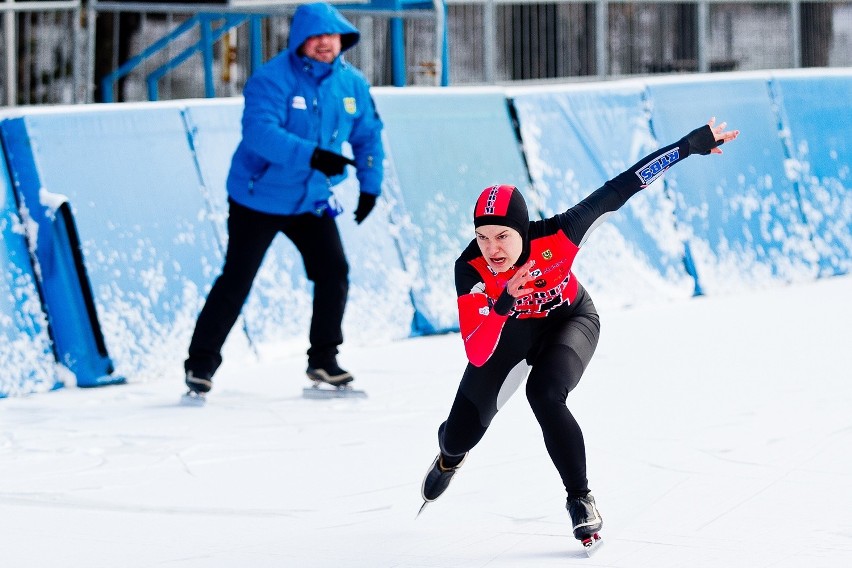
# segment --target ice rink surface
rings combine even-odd
[[[181,361],[174,361],[174,376],[134,378],[125,386],[66,390],[0,401],[0,560],[4,567],[333,567],[398,568],[607,566],[628,568],[705,567],[852,567],[852,276],[806,284],[601,312],[603,331],[597,354],[568,403],[585,431],[590,484],[604,519],[604,546],[589,560],[572,537],[562,489],[522,390],[509,401],[444,496],[416,519],[422,477],[437,451],[436,430],[448,411],[466,359],[458,335],[433,336],[371,346],[345,346],[340,359],[370,396],[364,400],[305,400],[304,357],[292,354],[255,356],[235,342],[230,344],[206,408],[181,407]]]

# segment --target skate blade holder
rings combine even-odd
[[[352,398],[367,398],[366,391],[354,389],[349,383],[336,386],[317,380],[312,379],[313,385],[303,389],[303,397],[310,399]]]
[[[581,542],[587,555],[591,557],[594,553],[603,543],[602,538],[597,532],[582,539]]]
[[[196,406],[194,407],[204,406],[206,403],[206,397],[204,394],[193,391],[189,391],[182,396],[180,402],[182,406]]]

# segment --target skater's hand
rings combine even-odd
[[[517,299],[529,295],[535,290],[530,287],[526,287],[526,284],[534,279],[530,272],[536,261],[530,259],[518,269],[516,273],[507,281],[506,290],[510,295]]]
[[[716,118],[715,117],[711,117],[707,124],[713,133],[716,142],[716,146],[710,150],[710,153],[720,154],[724,152],[718,147],[727,142],[731,142],[737,138],[740,132],[739,130],[725,131],[727,123],[723,121],[718,126],[714,126]]]
[[[329,177],[337,176],[344,172],[346,165],[355,165],[354,161],[342,155],[322,149],[318,147],[313,152],[310,162],[310,167],[319,171]]]
[[[354,217],[357,224],[361,224],[373,209],[376,202],[377,196],[369,193],[361,192],[359,196],[359,199],[357,207],[354,213]]]
[[[722,153],[720,146],[725,143],[735,140],[739,134],[739,130],[729,131],[725,131],[727,123],[723,122],[716,126],[715,123],[715,117],[712,117],[706,125],[692,131],[685,137],[689,148],[689,155],[697,154],[706,155],[713,153],[718,154]]]

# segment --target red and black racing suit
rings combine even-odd
[[[454,462],[479,442],[498,410],[523,380],[529,364],[531,368],[525,389],[528,401],[542,430],[546,447],[570,497],[587,495],[588,491],[584,440],[580,427],[566,405],[567,395],[576,387],[596,348],[600,329],[598,314],[590,297],[570,270],[576,255],[591,231],[635,194],[658,177],[669,167],[693,153],[706,154],[716,144],[711,129],[706,126],[694,131],[678,142],[650,154],[566,211],[545,220],[531,222],[523,253],[512,269],[502,273],[493,273],[474,239],[454,264],[461,334],[469,360],[448,418],[439,428],[440,451]],[[535,292],[516,300],[505,289],[507,280],[531,257],[535,263],[531,270]]]

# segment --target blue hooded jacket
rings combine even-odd
[[[381,192],[384,154],[381,139],[382,124],[370,95],[368,82],[361,72],[343,60],[342,53],[356,44],[360,37],[358,30],[333,7],[325,3],[300,5],[293,16],[287,48],[256,71],[243,88],[245,105],[242,120],[242,139],[234,154],[227,182],[228,196],[243,206],[265,213],[292,215],[310,212],[319,215],[324,214],[333,185],[345,179],[347,173],[330,179],[310,166],[311,156],[317,147],[342,154],[342,143],[347,140],[351,145],[361,192],[377,195]],[[342,52],[330,65],[299,55],[299,49],[310,36],[341,33]]]

